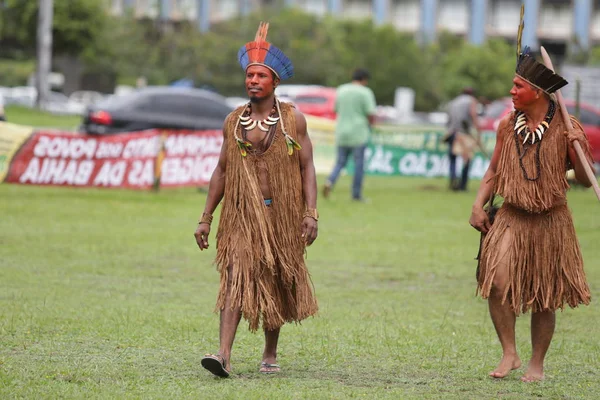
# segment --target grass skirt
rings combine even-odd
[[[289,322],[299,322],[317,313],[318,307],[313,291],[313,286],[309,272],[302,260],[303,252],[296,254],[297,263],[294,268],[285,268],[276,253],[273,265],[268,266],[261,262],[253,268],[246,267],[242,260],[247,258],[249,249],[238,245],[244,242],[238,235],[233,235],[229,248],[233,249],[230,254],[230,268],[221,268],[220,289],[216,309],[220,310],[224,309],[228,291],[230,296],[230,307],[234,309],[239,308],[243,316],[249,323],[250,331],[256,331],[262,322],[263,328],[269,330],[276,329]],[[271,211],[271,207],[267,207],[267,222],[272,223],[273,216]],[[295,234],[300,235],[300,227]]]
[[[589,304],[591,298],[583,267],[583,261],[570,212],[566,204],[557,206],[542,213],[530,213],[505,203],[497,214],[493,225],[483,241],[477,290],[483,298],[488,298],[492,289],[494,279],[498,266],[506,266],[509,271],[508,283],[503,294],[503,302],[508,301],[513,311],[517,313],[524,312],[553,311],[564,308],[565,303],[574,308],[580,304]]]

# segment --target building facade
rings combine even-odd
[[[580,49],[586,50],[595,45],[600,45],[600,0],[107,0],[112,13],[121,14],[130,8],[137,17],[159,18],[167,20],[195,20],[202,31],[209,30],[211,24],[240,15],[244,15],[258,8],[281,4],[321,16],[329,14],[342,18],[372,18],[376,24],[391,24],[401,31],[415,34],[418,39],[426,43],[434,41],[439,34],[444,31],[463,36],[476,45],[491,37],[503,37],[513,40],[516,34],[521,3],[525,4],[525,27],[523,43],[537,49],[539,45],[563,47],[574,40]]]

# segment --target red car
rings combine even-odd
[[[295,97],[293,99],[299,111],[305,114],[336,120],[335,106],[336,90],[337,89],[328,87],[322,87],[303,92]]]
[[[579,119],[588,137],[592,151],[593,158],[596,163],[600,163],[600,110],[586,104],[580,103],[580,114]],[[483,131],[496,131],[499,121],[507,114],[514,110],[511,98],[507,97],[495,101],[489,104],[484,113],[479,119],[479,129]],[[565,104],[570,114],[575,115],[575,102],[571,100],[565,100]]]

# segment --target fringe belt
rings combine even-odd
[[[591,298],[583,267],[583,261],[572,220],[571,214],[566,204],[561,204],[541,213],[530,213],[505,202],[498,212],[493,225],[483,242],[477,291],[484,298],[488,298],[492,289],[503,290],[503,302],[508,301],[512,310],[518,314],[522,312],[554,311],[563,308],[566,302],[571,308],[583,304],[589,304]],[[506,287],[500,288],[495,286],[494,279],[498,268],[508,268],[508,277]]]

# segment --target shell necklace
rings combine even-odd
[[[242,157],[246,157],[248,152],[252,147],[252,143],[237,136],[238,125],[242,125],[247,132],[257,126],[263,131],[266,132],[270,129],[265,127],[261,124],[265,123],[268,127],[274,125],[279,121],[282,114],[280,107],[280,101],[275,97],[275,103],[269,117],[260,121],[253,120],[249,116],[251,113],[251,104],[249,103],[243,112],[239,116],[234,128],[234,138],[242,156]],[[302,149],[301,145],[293,138],[288,134],[284,125],[284,120],[281,120],[281,130],[285,139],[288,155],[293,155],[294,149],[298,150]],[[278,115],[278,117],[274,117],[274,115]]]
[[[549,124],[554,116],[555,110],[555,105],[551,100],[548,110],[544,119],[538,126],[534,132],[532,132],[527,125],[526,115],[522,112],[519,112],[515,121],[514,130],[517,135],[524,137],[523,144],[525,144],[531,136],[531,144],[534,144],[536,140],[541,141],[545,131],[549,128]]]
[[[239,115],[240,123],[248,132],[258,126],[259,129],[264,132],[268,132],[271,126],[277,124],[280,118],[281,117],[274,117],[276,114],[276,108],[274,104],[273,108],[269,116],[262,120],[255,120],[250,117],[251,111],[251,104],[249,103],[243,113]]]
[[[520,112],[517,115],[514,127],[514,135],[516,148],[519,159],[519,164],[525,179],[529,181],[535,181],[539,179],[541,174],[540,148],[542,139],[545,132],[548,128],[551,121],[554,115],[556,106],[554,102],[550,100],[549,108],[543,121],[539,124],[534,133],[531,132],[526,123],[526,118],[524,113]],[[535,152],[534,159],[536,170],[536,176],[530,177],[526,170],[523,160],[528,150],[536,141],[536,137],[537,135],[538,143]],[[523,144],[520,144],[522,136],[524,136]],[[531,143],[528,142],[529,136],[531,136]]]

